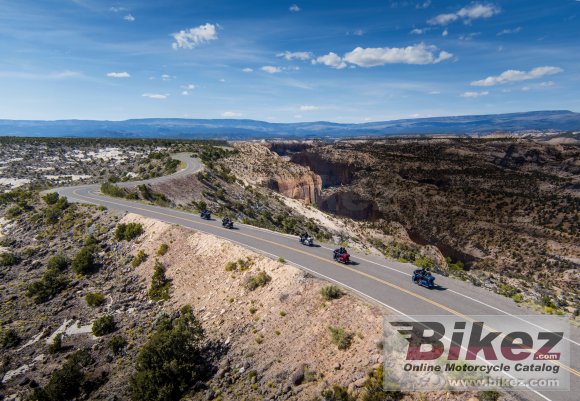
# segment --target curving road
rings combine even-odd
[[[206,221],[191,213],[105,196],[99,192],[99,184],[59,188],[54,190],[71,201],[95,204],[126,212],[134,213],[221,237],[275,258],[281,257],[304,270],[329,281],[336,283],[365,298],[400,315],[511,315],[525,329],[526,325],[534,325],[520,315],[534,315],[531,311],[519,307],[512,300],[460,281],[438,275],[436,282],[443,288],[430,291],[411,283],[410,274],[413,269],[410,265],[386,260],[382,257],[353,253],[351,259],[357,264],[347,266],[334,262],[331,257],[332,247],[324,244],[318,247],[301,246],[295,237],[251,226],[238,224],[234,230],[222,229],[220,220]],[[571,350],[571,366],[563,366],[571,375],[571,390],[546,392],[528,391],[518,393],[531,400],[575,401],[580,399],[580,368],[579,364],[580,350],[580,330],[572,326],[570,337],[566,338]],[[183,153],[172,157],[184,162],[185,168],[172,175],[143,181],[121,183],[125,187],[170,180],[176,177],[190,175],[204,168],[201,162]]]

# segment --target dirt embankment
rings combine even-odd
[[[207,331],[209,338],[224,343],[229,349],[215,378],[214,388],[220,388],[223,399],[236,399],[235,394],[241,391],[265,396],[290,395],[297,399],[308,399],[334,383],[354,388],[362,386],[367,373],[382,360],[381,350],[377,345],[381,337],[382,311],[348,295],[333,301],[323,301],[319,290],[329,283],[308,276],[297,268],[265,257],[218,238],[134,215],[127,215],[123,222],[141,222],[147,232],[135,250],[142,249],[151,257],[135,270],[145,284],[149,284],[156,259],[167,267],[167,276],[173,281],[171,298],[166,306],[173,310],[190,303]],[[342,327],[355,334],[352,346],[347,351],[339,351],[330,338],[328,326]],[[265,271],[272,279],[266,286],[249,292],[243,284],[259,271]],[[248,270],[225,271],[225,264],[239,260],[252,261]],[[160,257],[154,257],[161,243],[169,244],[169,253]],[[256,383],[243,380],[230,380],[234,377],[246,377],[251,370],[256,372]],[[305,373],[309,382],[296,386],[296,382],[306,381],[298,377]]]

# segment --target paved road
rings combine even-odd
[[[521,316],[535,314],[519,307],[511,300],[464,282],[437,275],[436,281],[443,289],[431,291],[411,283],[410,274],[413,269],[412,265],[390,261],[378,256],[352,254],[352,260],[357,264],[347,266],[334,262],[331,257],[332,247],[324,244],[319,247],[308,247],[300,245],[295,237],[247,225],[237,225],[235,230],[222,229],[220,220],[204,221],[196,215],[176,210],[105,196],[99,193],[99,184],[55,189],[58,193],[73,201],[102,205],[110,208],[137,214],[218,236],[276,258],[282,257],[287,261],[315,275],[340,285],[361,296],[398,314],[405,315],[510,315],[521,324],[522,330],[531,323]],[[571,391],[534,392],[530,391],[523,393],[528,400],[576,401],[580,399],[580,375],[579,371],[580,343],[580,331],[574,327],[568,340],[571,350],[571,367],[566,367],[571,373]],[[173,175],[150,180],[121,184],[125,186],[170,180],[177,176],[186,176],[204,168],[200,162],[183,154],[173,156],[185,163],[186,167]]]

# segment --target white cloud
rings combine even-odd
[[[142,96],[150,99],[163,100],[168,98],[169,96],[169,94],[164,94],[148,93],[144,93]]]
[[[193,90],[197,87],[193,84],[190,84],[182,86],[182,89],[187,90]]]
[[[303,105],[299,107],[300,111],[315,111],[321,109],[317,106],[309,105]]]
[[[357,29],[357,30],[351,32],[347,32],[347,35],[362,36],[363,36],[365,32],[361,29]]]
[[[244,68],[242,71],[246,73],[252,73],[254,70],[251,68]]]
[[[469,6],[463,8],[456,14],[461,18],[469,20],[484,18],[489,18],[499,13],[501,11],[497,6],[489,4],[478,4],[476,3]]]
[[[415,28],[409,33],[419,35],[423,34],[429,30],[426,28],[421,29],[419,28]]]
[[[262,69],[261,70],[270,74],[274,74],[279,73],[282,71],[280,67],[270,66],[264,66],[260,68]]]
[[[230,118],[235,117],[239,117],[243,116],[243,114],[238,112],[229,111],[225,111],[227,112],[222,113],[222,117]]]
[[[123,17],[124,20],[129,22],[133,22],[135,21],[135,17],[130,14],[127,15]]]
[[[344,56],[344,61],[362,67],[371,67],[380,66],[388,64],[435,64],[450,58],[454,55],[443,50],[437,54],[438,50],[436,46],[429,46],[422,43],[421,44],[410,46],[403,48],[364,48],[358,47]]]
[[[463,34],[459,36],[459,40],[466,41],[470,41],[474,38],[482,34],[480,33],[482,32],[472,32],[474,33]]]
[[[434,95],[438,95],[442,93],[439,91],[434,90],[434,91],[427,92],[429,93],[427,94]]]
[[[421,2],[416,5],[416,8],[419,9],[424,9],[430,7],[430,6],[432,2],[431,0],[425,0],[425,1],[421,3]]]
[[[445,29],[442,33],[442,34],[443,37],[447,37],[449,33],[448,30],[449,29]]]
[[[123,7],[111,7],[110,6],[109,11],[116,13],[123,12],[121,11],[126,11],[127,9]]]
[[[313,64],[321,64],[337,69],[342,69],[347,67],[347,65],[342,58],[335,53],[331,52],[326,55],[321,56],[312,61]]]
[[[289,61],[294,60],[308,60],[312,58],[312,53],[308,52],[295,52],[285,51],[285,52],[277,54],[277,57],[282,57]]]
[[[464,21],[464,23],[469,23],[473,20],[478,19],[486,19],[500,13],[500,8],[494,5],[490,4],[473,3],[473,4],[462,8],[455,13],[450,13],[440,14],[427,21],[429,25],[447,25],[460,19]]]
[[[175,49],[183,48],[184,49],[192,49],[198,45],[219,39],[217,32],[218,26],[207,22],[206,24],[195,28],[191,28],[187,30],[183,30],[177,33],[173,33],[172,35],[175,41],[171,46]]]
[[[523,28],[521,27],[515,27],[517,28],[509,29],[505,29],[497,33],[497,36],[501,36],[511,34],[515,34],[521,32]]]
[[[161,74],[161,79],[164,81],[168,81],[172,79],[173,77],[167,74],[163,74],[162,76]]]
[[[112,78],[129,78],[132,76],[127,72],[109,72],[111,73],[107,73],[106,76]]]
[[[300,12],[301,10],[301,8],[296,4],[294,4],[289,7],[289,11],[294,12]]]
[[[441,14],[427,21],[429,23],[427,24],[436,25],[446,25],[457,20],[459,18],[456,14],[452,13],[454,14]]]
[[[466,98],[475,98],[488,95],[489,93],[488,91],[484,91],[478,92],[469,91],[461,94],[460,96]]]
[[[492,86],[514,82],[530,80],[556,74],[563,72],[561,68],[549,66],[538,67],[529,71],[511,70],[504,71],[504,72],[497,76],[490,76],[482,80],[471,82],[471,86]]]

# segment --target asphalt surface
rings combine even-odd
[[[222,228],[220,219],[206,221],[191,213],[105,196],[99,193],[99,184],[54,189],[71,201],[101,205],[105,207],[156,219],[220,237],[275,258],[281,257],[302,269],[328,281],[338,284],[356,294],[399,315],[456,315],[460,316],[489,315],[510,315],[521,324],[522,330],[533,325],[525,316],[537,314],[519,306],[510,299],[461,281],[436,275],[437,289],[430,290],[413,284],[410,277],[414,267],[378,256],[351,253],[352,265],[343,265],[332,261],[332,246],[327,244],[311,247],[301,245],[296,237],[238,223],[233,231]],[[580,355],[580,330],[573,326],[570,335],[564,340],[570,344],[570,364],[560,368],[570,372],[571,391],[518,391],[519,395],[531,400],[580,401],[580,368],[578,363]],[[120,184],[126,187],[155,182],[162,182],[189,175],[203,169],[201,162],[185,154],[173,155],[187,166],[173,175],[137,182],[128,182]]]

